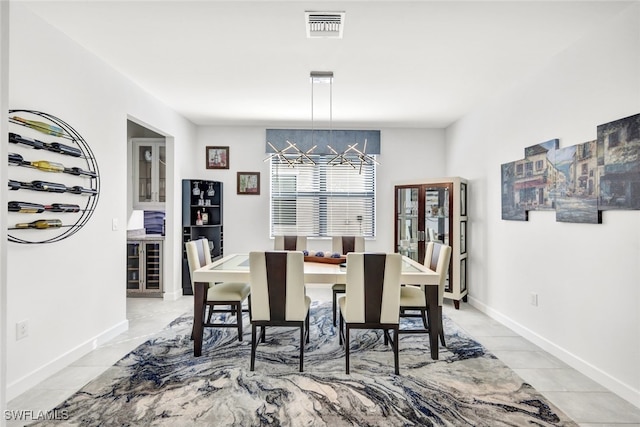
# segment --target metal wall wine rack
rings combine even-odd
[[[82,136],[66,122],[47,113],[31,110],[9,110],[9,133],[8,137],[9,149],[8,164],[15,167],[10,169],[8,186],[9,190],[9,209],[8,241],[25,244],[40,244],[57,242],[73,235],[83,227],[94,213],[100,195],[100,176],[97,162],[91,149]]]

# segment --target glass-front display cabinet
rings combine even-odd
[[[163,209],[166,201],[166,147],[165,140],[160,138],[132,138],[131,142],[133,149],[133,205],[134,209]]]
[[[452,247],[452,254],[444,297],[453,300],[455,307],[459,309],[459,301],[467,296],[467,247],[466,243],[467,225],[467,182],[464,178],[455,177],[435,180],[427,180],[417,184],[404,184],[395,186],[395,251],[423,263],[426,249],[426,244],[431,241],[443,243]]]
[[[144,239],[146,240],[129,240],[127,244],[127,296],[162,297],[163,289],[162,240]]]

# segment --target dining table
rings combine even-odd
[[[203,331],[203,321],[205,311],[207,290],[209,286],[219,282],[239,282],[250,283],[249,254],[231,254],[218,259],[198,269],[193,272],[194,290],[194,324],[193,328],[194,356],[199,357],[202,353]],[[441,322],[440,309],[431,309],[441,304],[438,293],[439,275],[434,271],[408,257],[402,256],[401,283],[408,285],[424,285],[428,309],[430,351],[432,360],[437,360],[439,356],[438,338],[442,326]],[[347,267],[336,263],[304,261],[304,278],[305,284],[322,284],[345,283]]]

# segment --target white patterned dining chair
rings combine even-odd
[[[391,341],[394,357],[394,374],[399,375],[399,352],[398,343],[400,288],[400,282],[402,259],[401,254],[359,253],[348,253],[347,258],[347,285],[345,295],[337,299],[340,311],[339,322],[339,341],[342,346],[344,342],[346,369],[346,373],[350,374],[350,329],[383,329],[385,346]],[[389,333],[394,330],[393,336]]]
[[[299,371],[303,373],[304,345],[309,342],[309,311],[311,300],[305,293],[304,276],[304,260],[303,253],[299,251],[278,251],[262,252],[254,251],[249,254],[250,270],[250,284],[253,301],[251,309],[252,340],[250,370],[254,371],[257,347],[259,342],[266,343],[266,327],[296,327],[300,329],[299,357]]]

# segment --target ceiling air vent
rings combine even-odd
[[[307,38],[342,38],[343,34],[344,21],[345,17],[345,12],[327,12],[305,11]]]

